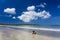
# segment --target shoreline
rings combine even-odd
[[[3,30],[2,28],[2,32],[0,29],[0,40],[60,40],[60,36],[58,39],[58,37],[54,37],[46,35],[42,35],[40,32],[40,36],[36,30],[37,34],[36,35],[32,35],[32,31],[26,30],[22,30],[10,29],[5,29]]]

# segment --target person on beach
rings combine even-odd
[[[36,34],[36,33],[33,29],[32,34]]]
[[[37,32],[33,30],[32,33],[32,38],[35,38],[37,33],[35,33]]]

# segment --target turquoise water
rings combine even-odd
[[[36,27],[48,28],[56,28],[60,29],[60,26],[56,25],[58,26],[53,25],[55,26],[38,26]]]

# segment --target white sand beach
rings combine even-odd
[[[26,31],[22,30],[7,30],[3,31],[0,31],[0,40],[60,40],[60,38],[53,37],[49,36],[41,35],[35,34],[37,35],[33,35],[32,32],[29,32],[25,30]]]

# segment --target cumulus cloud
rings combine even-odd
[[[15,10],[17,9],[14,8],[8,8],[4,9],[4,12],[11,14],[16,14]]]
[[[29,22],[34,19],[35,19],[35,13],[36,12],[32,11],[27,12],[29,11],[25,12],[22,12],[24,13],[20,16],[18,16],[19,19],[25,22]]]
[[[31,7],[33,6],[29,6],[28,8],[27,6],[27,11],[26,12],[22,12],[24,13],[20,16],[18,16],[19,19],[25,22],[30,22],[32,20],[37,20],[38,18],[39,17],[43,19],[49,18],[51,16],[50,13],[44,10],[40,12],[33,11],[35,10],[35,6]],[[29,9],[29,10],[28,11],[28,9]]]
[[[39,13],[38,14],[40,17],[44,19],[49,18],[51,16],[50,13],[44,10]],[[39,15],[39,14],[40,14],[41,15]]]
[[[35,6],[31,6],[27,7],[28,12],[29,11],[31,11],[35,10]]]

